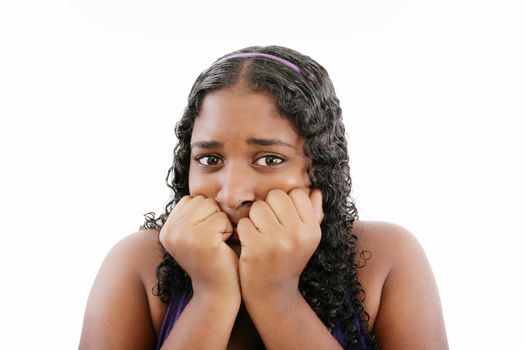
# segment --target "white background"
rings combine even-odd
[[[523,246],[524,148],[525,89],[524,14],[516,1],[427,1],[381,0],[338,2],[268,1],[253,3],[225,1],[208,2],[79,0],[62,2],[5,1],[0,6],[0,139],[1,171],[0,320],[2,349],[72,349],[78,346],[85,303],[96,272],[109,249],[123,237],[137,230],[147,211],[161,211],[170,193],[164,182],[175,140],[172,128],[182,112],[189,89],[199,73],[221,55],[245,46],[275,44],[292,47],[316,59],[329,71],[341,101],[347,126],[354,192],[361,219],[391,221],[410,229],[423,244],[434,270],[441,296],[451,349],[506,349],[523,347]]]

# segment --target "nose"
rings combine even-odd
[[[241,161],[232,161],[224,166],[219,177],[220,187],[215,199],[224,209],[230,210],[236,210],[242,207],[251,204],[255,199],[256,174],[253,174],[248,164],[245,164]]]

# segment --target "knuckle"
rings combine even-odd
[[[217,211],[211,216],[214,217],[220,221],[228,220],[228,218],[227,214],[221,211]]]
[[[170,248],[171,250],[178,251],[189,249],[194,246],[199,244],[198,239],[200,235],[194,234],[194,230],[190,227],[186,226],[178,226],[170,225],[162,228],[159,236],[159,240],[165,248]]]
[[[192,197],[188,195],[185,195],[177,202],[175,206],[183,206],[188,203],[188,202],[192,200]]]
[[[240,229],[247,228],[249,224],[250,220],[249,218],[245,217],[240,219],[237,225],[237,228]]]
[[[297,246],[297,241],[295,237],[281,237],[280,239],[275,242],[275,247],[278,251],[287,253],[293,251]]]
[[[268,201],[278,200],[280,198],[284,195],[286,195],[287,194],[283,191],[279,189],[273,189],[268,192],[266,199]]]
[[[315,235],[309,234],[310,235],[305,235],[301,237],[301,241],[300,242],[301,246],[306,247],[310,247],[317,244],[318,240],[318,239]]]
[[[184,196],[180,199],[179,203],[180,202],[186,201],[184,202],[186,202],[192,199],[192,198],[189,194]]]
[[[185,195],[185,196],[181,198],[177,204],[179,206],[185,206],[192,202],[196,200],[199,200],[199,196],[195,197],[192,197],[191,195]]]
[[[293,238],[294,242],[296,243],[298,247],[309,247],[315,245],[317,246],[320,241],[321,236],[321,232],[320,228],[312,228],[302,226],[304,227],[299,228],[297,232],[298,234],[294,235]]]
[[[210,198],[205,198],[207,199],[204,199],[202,204],[201,205],[207,210],[218,212],[220,211],[220,209],[218,205],[214,199]]]
[[[238,226],[242,226],[246,225],[247,218],[245,217],[243,218],[241,218],[238,222],[237,226],[240,227]]]
[[[252,213],[254,211],[259,211],[265,206],[265,202],[260,200],[256,200],[251,206],[250,209],[250,213]]]
[[[304,193],[305,189],[299,188],[295,188],[293,189],[289,192],[290,197],[291,196],[295,196],[302,195]]]
[[[170,213],[168,219],[171,217],[178,215],[176,213],[180,212],[183,208],[187,206],[188,204],[192,199],[189,195],[185,195],[187,196],[182,197],[178,202],[173,205],[172,205]]]
[[[224,218],[221,212],[215,212],[212,214],[204,220],[208,227],[213,227],[222,222]]]
[[[306,200],[308,197],[308,189],[302,188],[294,188],[289,194],[289,195],[293,200],[297,202]]]
[[[291,253],[295,250],[295,245],[294,243],[287,239],[280,239],[276,245],[277,251],[281,254],[287,255]]]
[[[212,198],[208,197],[206,198],[204,198],[203,203],[204,201],[203,205],[210,206],[216,206],[216,203]]]

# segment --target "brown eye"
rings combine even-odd
[[[206,166],[213,166],[221,164],[222,160],[217,156],[213,155],[206,155],[208,156],[203,156],[196,159],[199,164]]]
[[[257,159],[255,162],[256,165],[267,167],[275,166],[280,164],[285,161],[284,160],[283,158],[273,155],[266,155]]]

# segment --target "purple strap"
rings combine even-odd
[[[160,350],[162,345],[168,336],[175,323],[178,319],[191,298],[193,293],[184,293],[172,292],[171,300],[167,308],[161,328],[157,339],[156,350]]]
[[[234,54],[224,57],[216,62],[216,63],[224,61],[233,58],[241,58],[262,57],[267,58],[281,63],[287,66],[292,69],[299,74],[301,74],[301,72],[300,68],[296,65],[280,57],[274,55],[263,53],[253,52],[249,52],[247,53],[238,53]]]

